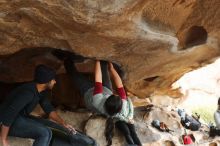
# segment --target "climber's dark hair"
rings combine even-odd
[[[120,112],[122,107],[122,100],[119,96],[115,95],[110,95],[112,96],[109,96],[105,102],[104,106],[106,111],[108,114],[108,115],[112,116]]]
[[[107,146],[111,146],[112,144],[112,139],[114,135],[114,129],[115,125],[114,124],[113,117],[108,117],[108,119],[106,121],[105,133],[105,137],[107,142]]]
[[[112,95],[108,97],[104,105],[106,111],[110,117],[108,117],[107,121],[106,119],[105,135],[107,143],[107,146],[111,146],[112,144],[112,140],[114,133],[114,125],[115,127],[113,119],[112,115],[113,116],[121,111],[122,105],[122,101],[120,97],[116,95]]]

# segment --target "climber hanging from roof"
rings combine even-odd
[[[108,117],[106,124],[105,134],[108,145],[112,145],[112,141],[114,125],[114,121],[116,126],[124,135],[128,144],[135,144],[139,146],[142,145],[136,133],[133,117],[133,105],[130,99],[126,95],[126,94],[121,78],[115,69],[112,63],[106,61],[102,61],[96,60],[95,63],[95,83],[92,83],[81,74],[79,73],[74,65],[74,62],[78,62],[84,60],[78,55],[67,55],[68,57],[64,57],[55,51],[54,55],[63,60],[64,60],[64,64],[66,71],[70,76],[75,84],[79,89],[81,94],[84,98],[87,108],[93,111],[104,115]],[[110,78],[108,70],[109,70],[112,76],[118,92],[118,95],[113,94],[112,84]]]

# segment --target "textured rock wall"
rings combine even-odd
[[[55,48],[63,49],[76,52],[85,56],[93,57],[117,62],[122,65],[127,74],[125,83],[128,89],[141,97],[146,97],[157,94],[166,94],[175,97],[180,96],[177,91],[170,91],[171,84],[180,77],[184,73],[201,66],[219,55],[220,27],[220,12],[219,8],[220,4],[219,0],[206,1],[198,0],[122,0],[99,0],[94,1],[80,0],[71,1],[65,0],[15,0],[11,1],[5,0],[0,0],[0,80],[7,82],[18,82],[32,80],[33,67],[40,63],[44,63],[49,65],[62,72],[62,62],[60,62],[50,54],[50,51]],[[202,30],[192,30],[195,26],[199,26]],[[203,30],[202,36],[197,34]],[[191,44],[197,45],[192,48]]]

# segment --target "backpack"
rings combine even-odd
[[[190,136],[188,135],[184,135],[183,138],[183,144],[186,145],[194,143],[193,142]]]
[[[195,141],[195,136],[194,138],[193,134],[187,134],[186,129],[184,129],[185,133],[186,134],[182,135],[181,139],[182,137],[182,143],[185,145],[189,145],[194,143]]]
[[[201,124],[199,120],[195,118],[188,115],[186,115],[185,120],[182,120],[181,118],[181,123],[186,129],[190,129],[191,131],[195,131],[199,130],[199,129],[201,126]]]
[[[209,136],[211,137],[220,136],[220,129],[215,128],[217,127],[212,126],[210,127]]]

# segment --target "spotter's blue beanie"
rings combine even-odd
[[[56,73],[54,69],[51,68],[44,65],[39,65],[35,68],[34,81],[37,83],[42,84],[47,83],[52,80],[56,78],[55,77]]]

